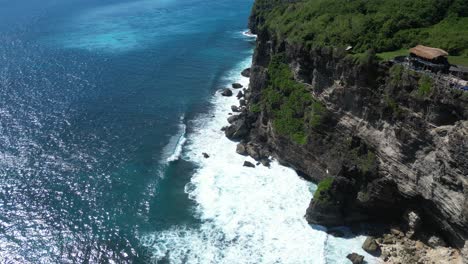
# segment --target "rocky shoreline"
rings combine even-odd
[[[387,228],[376,231],[363,230],[358,228],[357,232],[368,234],[368,237],[361,247],[368,253],[381,259],[383,263],[393,263],[397,264],[412,263],[433,263],[464,264],[461,251],[453,247],[448,246],[444,239],[435,232],[430,232],[428,228],[422,226],[423,224],[420,214],[417,210],[407,210],[403,215],[403,220],[399,222],[393,222],[387,225]],[[258,118],[256,114],[251,111],[248,103],[251,98],[252,94],[249,87],[243,87],[237,83],[233,83],[231,88],[224,88],[221,92],[221,96],[234,96],[233,90],[243,88],[236,95],[239,102],[238,106],[234,105],[230,107],[232,112],[227,119],[229,125],[220,129],[224,131],[226,137],[231,140],[239,142],[236,149],[236,153],[243,156],[251,156],[257,163],[256,165],[246,160],[242,166],[253,168],[260,165],[268,167],[271,161],[271,156],[279,159],[281,163],[281,158],[277,156],[260,142],[250,141],[250,135]],[[355,253],[351,252],[346,256],[352,263],[357,264],[366,263],[364,257]],[[251,67],[242,71],[242,76],[250,78]],[[340,236],[342,235],[338,232],[331,231],[329,235]],[[306,175],[300,175],[310,180]],[[207,159],[210,156],[204,154]]]
[[[291,152],[291,148],[300,150],[286,139],[274,134],[269,118],[262,110],[257,108],[261,89],[265,86],[266,74],[266,68],[255,66],[255,60],[260,61],[261,43],[257,43],[256,56],[253,67],[243,70],[242,76],[252,78],[249,87],[243,87],[233,83],[232,88],[226,88],[220,93],[224,96],[234,96],[235,91],[239,89],[236,96],[240,104],[231,106],[233,114],[228,118],[229,126],[221,128],[228,139],[239,142],[236,151],[239,155],[250,156],[258,163],[244,162],[244,166],[254,168],[259,165],[268,166],[272,157],[281,163],[297,170],[299,174],[305,178],[316,182],[321,179],[319,175],[324,175],[324,170],[315,170],[305,169],[297,162],[303,162],[308,157],[312,163],[316,163],[317,159],[307,154],[301,157],[303,153]],[[396,190],[385,187],[387,180],[379,183],[381,189],[376,189],[373,203],[380,207],[371,208],[386,210],[394,216],[385,221],[391,228],[372,234],[363,246],[366,251],[380,258],[385,263],[463,263],[462,253],[459,249],[447,246],[448,244],[440,234],[440,227],[436,228],[429,227],[433,223],[422,218],[428,218],[426,212],[411,212],[421,222],[411,229],[410,218],[406,217],[404,223],[396,221],[404,214],[408,214],[408,207],[403,207],[399,210],[395,210],[394,205],[396,201],[405,201],[395,194]],[[351,221],[342,216],[335,216],[330,210],[343,210],[328,205],[324,207],[312,200],[311,205],[307,211],[306,217],[310,223],[328,226],[345,225],[351,225],[358,222],[383,222],[376,218],[370,218],[360,213],[358,208]],[[346,199],[349,186],[349,180],[361,175],[362,171],[346,164],[335,163],[336,167],[327,166],[326,174],[336,174],[333,190],[329,190],[335,194],[345,192],[342,199]],[[355,138],[354,146],[365,149],[370,147],[367,142],[362,142],[362,136]],[[350,253],[349,258],[353,263],[364,263],[360,255]],[[325,151],[319,154],[332,159],[333,155],[329,157]],[[369,249],[369,245],[375,246],[377,250]],[[467,124],[462,122],[462,131]],[[378,213],[379,218],[386,213]],[[378,173],[375,167],[371,172]],[[343,182],[341,188],[339,183],[340,179]],[[408,80],[410,86],[415,84]],[[386,202],[382,199],[393,199]],[[291,162],[291,158],[297,159]],[[314,164],[311,168],[317,168]],[[412,201],[407,205],[413,205]],[[397,212],[405,209],[405,212]],[[365,229],[359,232],[367,232]]]

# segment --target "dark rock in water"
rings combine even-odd
[[[234,115],[230,116],[227,120],[230,124],[234,123],[235,121],[239,119],[240,115]]]
[[[340,238],[345,236],[345,234],[340,230],[337,229],[333,230],[327,231],[329,232],[327,233],[335,237],[340,237]]]
[[[255,165],[252,163],[248,161],[245,161],[243,165],[244,167],[248,167],[255,168]]]
[[[236,97],[239,99],[243,97],[244,95],[242,91],[239,91]]]
[[[206,153],[205,152],[201,154],[205,157],[203,158],[209,158],[210,156]]]
[[[226,96],[228,97],[233,95],[232,91],[230,89],[226,88],[222,91],[221,95]]]
[[[232,111],[235,112],[240,112],[240,110],[238,106],[232,105],[231,108]]]
[[[229,139],[234,140],[240,140],[247,136],[249,132],[248,126],[246,125],[245,120],[241,119],[239,119],[232,124],[225,130],[225,134]]]
[[[262,165],[264,165],[266,167],[270,167],[270,160],[267,158],[262,158],[260,161]]]
[[[221,128],[221,131],[226,131],[228,128],[228,126],[225,126]]]
[[[236,152],[241,155],[246,156],[248,155],[246,149],[246,147],[244,143],[239,143],[236,148]]]
[[[233,83],[232,86],[234,89],[239,89],[243,87],[240,83]]]
[[[239,101],[240,106],[246,106],[246,100],[242,99],[240,100]]]
[[[242,77],[243,76],[249,78],[251,74],[251,69],[249,68],[245,69],[241,72]]]
[[[251,144],[247,144],[246,149],[247,152],[249,156],[256,160],[260,160],[260,154],[258,149],[255,145]]]
[[[380,248],[376,241],[374,237],[367,237],[367,238],[363,244],[362,247],[363,251],[364,250],[368,253],[375,256],[380,254]]]
[[[356,253],[351,253],[353,254],[348,254],[347,257],[353,264],[360,264],[364,263],[364,256],[360,255]]]

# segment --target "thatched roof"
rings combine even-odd
[[[410,53],[417,55],[416,56],[431,60],[440,57],[444,57],[449,55],[447,52],[441,49],[429,47],[421,45],[417,45],[416,47],[409,49]]]

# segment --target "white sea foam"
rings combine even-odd
[[[243,31],[242,34],[243,35],[250,38],[257,38],[257,35],[250,32],[252,31],[249,30],[245,30],[247,31]]]
[[[167,164],[168,163],[179,159],[181,155],[183,148],[184,145],[186,141],[186,136],[185,138],[186,130],[185,117],[186,116],[182,115],[179,120],[178,130],[176,134],[171,137],[168,144],[164,147],[163,152],[163,156],[165,157],[161,160],[165,160]]]
[[[356,252],[364,255],[369,262],[375,261],[361,249],[363,237],[351,239],[337,238],[329,236],[319,228],[312,228],[303,217],[316,186],[300,178],[293,170],[273,162],[270,168],[260,166],[249,168],[241,166],[245,160],[256,162],[248,157],[235,154],[236,143],[228,140],[220,129],[227,124],[226,119],[229,113],[230,106],[238,103],[235,97],[222,97],[217,93],[213,99],[213,108],[212,113],[196,120],[196,132],[188,136],[187,152],[182,156],[200,166],[185,189],[191,199],[198,203],[196,215],[203,221],[198,228],[178,226],[162,232],[141,234],[141,242],[153,255],[155,260],[166,259],[173,263],[298,263],[350,263],[346,258],[347,253]],[[248,78],[240,77],[239,72],[250,65],[250,58],[230,72],[225,80],[226,84],[235,81],[247,86]],[[203,151],[210,155],[209,159],[202,158]]]

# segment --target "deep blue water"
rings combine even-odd
[[[26,0],[0,1],[0,263],[65,263],[148,262],[153,253],[139,242],[139,233],[158,232],[182,225],[195,227],[201,222],[194,212],[195,202],[189,198],[184,189],[197,167],[193,162],[182,159],[167,163],[187,123],[187,134],[191,131],[190,121],[209,110],[212,94],[223,85],[223,76],[237,64],[246,59],[251,53],[253,43],[242,37],[253,0],[148,0],[136,1],[46,0],[42,1]]]

